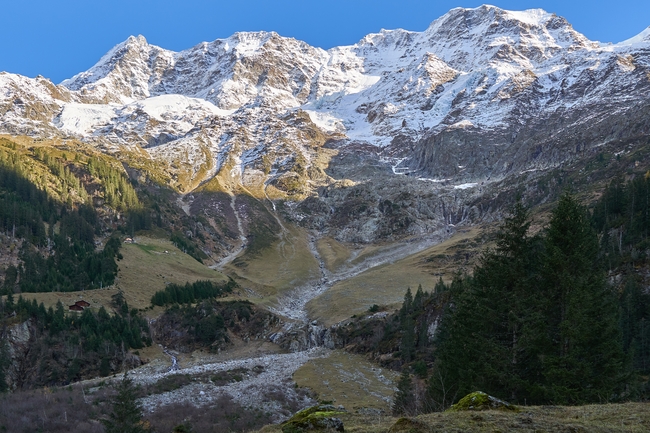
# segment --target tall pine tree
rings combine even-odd
[[[530,221],[527,209],[518,201],[498,231],[495,248],[484,253],[479,264],[474,271],[474,277],[456,285],[462,290],[452,290],[453,302],[443,321],[438,345],[436,369],[431,385],[432,398],[440,403],[443,389],[441,381],[444,377],[448,382],[445,391],[455,390],[461,396],[477,389],[515,401],[528,399],[540,375],[540,370],[533,344],[540,329],[542,320],[534,311],[539,295],[535,289],[538,278],[536,271],[537,238],[528,236]]]
[[[622,339],[618,322],[618,311],[616,295],[607,284],[604,271],[598,265],[598,238],[590,225],[587,212],[570,194],[564,193],[554,211],[544,241],[544,251],[541,268],[542,286],[544,302],[541,306],[546,320],[545,339],[542,347],[544,384],[547,400],[559,403],[576,403],[608,400],[613,396],[622,379],[623,363]]]
[[[415,353],[415,345],[416,341],[415,328],[415,323],[412,317],[413,309],[413,297],[409,286],[405,295],[403,304],[400,313],[401,340],[401,357],[404,362],[408,363],[413,360]]]
[[[142,411],[141,407],[137,401],[136,388],[132,381],[125,372],[123,379],[117,386],[117,394],[113,403],[113,409],[107,419],[102,420],[106,433],[146,433],[150,430],[142,419]]]
[[[415,415],[417,411],[415,394],[412,379],[407,369],[404,369],[399,379],[392,407],[392,411],[394,416],[405,415]]]

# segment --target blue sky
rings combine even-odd
[[[156,0],[105,0],[101,1],[75,0],[42,0],[18,1],[3,0],[0,9],[3,18],[0,39],[0,70],[33,77],[40,74],[57,83],[91,67],[105,52],[131,35],[143,34],[150,43],[178,52],[201,42],[227,37],[237,31],[273,30],[284,36],[293,37],[326,49],[333,46],[353,44],[367,34],[384,29],[402,28],[421,32],[435,19],[454,7],[477,7],[486,1],[406,0],[249,0],[230,1],[184,0],[178,1]],[[505,9],[517,10],[541,8],[565,17],[576,29],[591,39],[606,42],[618,42],[636,35],[650,25],[650,2],[646,0],[564,0],[560,1],[550,0],[495,0],[489,3]]]

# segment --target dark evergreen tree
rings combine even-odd
[[[404,298],[404,302],[400,311],[400,325],[402,333],[401,344],[400,348],[402,360],[407,363],[411,362],[413,360],[415,353],[416,338],[415,327],[415,323],[412,317],[413,313],[414,301],[410,288],[408,288]]]
[[[608,400],[613,396],[622,379],[623,359],[616,294],[607,286],[604,272],[598,265],[598,239],[590,224],[586,210],[570,194],[564,193],[554,211],[545,238],[543,260],[541,271],[544,300],[545,340],[542,347],[544,384],[547,399],[557,403],[576,403]]]
[[[10,365],[10,361],[7,344],[4,338],[0,338],[0,393],[6,392],[8,389],[5,370]],[[0,303],[2,302],[0,299]]]
[[[481,306],[477,301],[471,289],[471,279],[465,276],[457,275],[452,282],[449,290],[454,298],[446,307],[434,344],[436,345],[435,360],[429,382],[428,392],[430,401],[428,406],[435,410],[441,410],[451,405],[460,397],[472,391],[481,378],[483,362],[483,355],[486,350],[486,343],[480,331],[484,324],[481,315]]]
[[[621,325],[623,336],[623,343],[624,351],[629,354],[633,369],[640,374],[647,374],[650,370],[650,294],[646,291],[644,286],[637,275],[628,275],[625,279],[621,296]]]
[[[444,318],[438,344],[435,377],[431,384],[431,392],[434,404],[440,406],[448,393],[463,395],[477,389],[515,401],[529,398],[541,374],[534,343],[541,328],[542,318],[534,312],[539,296],[535,289],[537,280],[536,267],[537,238],[528,236],[530,222],[527,209],[518,202],[505,220],[497,234],[496,249],[485,252],[475,270],[473,278],[458,279],[452,286],[452,303]],[[448,383],[439,383],[444,378]]]
[[[424,301],[424,293],[421,284],[420,284],[413,299],[412,305],[412,309],[414,313],[418,313],[422,310]]]
[[[132,381],[125,372],[123,379],[117,385],[117,394],[114,398],[112,412],[109,414],[107,419],[102,420],[106,433],[144,433],[148,431],[142,418],[142,409],[137,401],[136,388]]]
[[[413,360],[415,353],[415,345],[416,341],[415,328],[415,323],[409,314],[401,321],[402,333],[401,344],[400,348],[402,360],[407,363],[411,362]]]
[[[18,273],[18,269],[13,265],[9,265],[5,271],[4,288],[4,293],[14,293],[15,286],[17,281]]]
[[[407,316],[412,313],[413,303],[413,298],[412,293],[409,286],[409,288],[407,288],[407,292],[405,293],[404,300],[402,306],[400,310],[400,320],[401,320]]]
[[[417,411],[413,382],[411,377],[407,369],[404,369],[397,384],[397,392],[395,393],[392,410],[394,416],[407,415],[415,415]]]

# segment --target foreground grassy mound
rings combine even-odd
[[[344,431],[344,424],[338,416],[345,413],[331,405],[317,405],[298,412],[286,422],[282,424],[282,433],[301,433],[309,431]]]
[[[457,403],[451,406],[450,411],[476,411],[491,410],[514,411],[518,411],[517,407],[495,397],[491,396],[484,392],[478,391],[469,394],[464,397]]]
[[[344,422],[346,432],[369,433],[384,433],[388,431],[408,431],[412,428],[427,432],[446,433],[492,433],[496,432],[507,433],[511,432],[524,433],[542,432],[551,433],[559,432],[620,433],[638,433],[650,431],[650,405],[642,403],[573,406],[522,406],[520,412],[492,410],[480,411],[457,411],[439,412],[407,418],[398,418],[377,414],[345,413],[337,416]],[[265,433],[282,432],[282,425],[272,425],[261,429]]]
[[[393,424],[388,431],[390,433],[426,433],[430,430],[427,424],[419,420],[405,417],[402,417]]]

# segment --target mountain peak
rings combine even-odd
[[[245,56],[253,55],[264,45],[271,39],[278,39],[282,37],[279,34],[273,31],[272,32],[262,31],[258,31],[254,32],[237,32],[225,40],[238,54]]]
[[[639,43],[650,42],[650,26],[649,26],[637,35],[631,38],[621,42],[616,45],[631,45]]]
[[[570,23],[564,18],[540,8],[517,11],[506,10],[490,5],[484,5],[474,8],[455,8],[431,23],[426,32],[436,32],[440,27],[455,24],[476,33],[499,26],[505,29],[519,28],[520,30],[529,31],[536,29],[559,30],[574,31]]]
[[[149,96],[148,87],[148,79],[146,71],[150,69],[151,58],[154,53],[162,58],[167,57],[164,53],[171,54],[170,52],[148,43],[143,35],[130,36],[124,41],[118,44],[110,50],[90,69],[60,83],[71,90],[82,91],[90,91],[102,102],[128,102],[134,99],[141,99]],[[122,88],[118,95],[114,91],[116,87]]]
[[[149,45],[146,39],[143,35],[139,35],[137,36],[131,35],[122,44],[118,44],[119,47],[120,45],[127,46],[135,46],[140,47]]]
[[[510,11],[487,5],[474,8],[456,8],[434,21],[424,33],[428,44],[436,49],[437,54],[456,69],[468,71],[493,60],[497,52],[514,52],[519,59],[523,57],[534,63],[543,62],[563,50],[573,51],[597,46],[581,34],[575,31],[565,19],[542,9],[532,9],[521,11]]]

